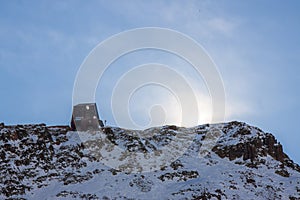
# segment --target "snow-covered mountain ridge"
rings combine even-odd
[[[0,124],[0,155],[1,159],[0,199],[300,199],[300,167],[291,160],[283,151],[281,144],[277,142],[274,136],[259,129],[240,122],[230,122],[219,124],[209,124],[188,128],[172,126],[155,127],[142,131],[138,131],[109,127],[104,128],[102,132],[89,132],[83,133],[73,132],[66,126],[49,127],[44,124],[7,126]],[[159,167],[149,170],[144,170],[146,167],[144,162],[131,163],[117,168],[113,168],[104,161],[110,156],[114,158],[114,154],[105,156],[105,152],[114,152],[113,147],[105,145],[104,140],[126,152],[121,159],[117,156],[116,160],[126,160],[126,155],[137,153],[144,155],[159,154],[160,150],[169,146],[178,135],[188,135],[193,137],[187,147],[175,146],[184,150],[181,154],[174,149],[174,160],[164,163],[160,163]],[[141,169],[138,172],[129,169]],[[145,155],[145,161],[149,158]]]

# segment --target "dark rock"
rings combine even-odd
[[[164,128],[172,130],[178,130],[178,127],[174,125],[166,125],[168,126],[164,126]]]
[[[281,176],[285,177],[289,177],[291,175],[288,173],[289,172],[283,169],[280,170],[276,170],[275,173]]]
[[[152,188],[153,184],[154,185],[152,181],[150,180],[149,180],[142,175],[138,177],[133,179],[134,180],[130,181],[129,185],[132,187],[136,187],[142,192],[149,192]]]
[[[177,181],[185,181],[191,179],[197,178],[199,175],[197,171],[177,171],[179,172],[167,173],[166,173],[162,175],[159,177],[158,178],[162,181],[168,180],[172,180],[177,179]]]
[[[4,128],[5,126],[5,124],[4,123],[0,123],[0,130]]]
[[[244,143],[239,143],[235,145],[224,146],[218,145],[214,146],[212,150],[216,153],[222,158],[227,157],[230,159],[228,160],[233,160],[237,158],[243,157],[243,160],[249,160],[252,162],[257,161],[259,155],[264,155],[262,156],[270,155],[276,160],[283,162],[286,157],[287,157],[283,152],[282,145],[278,143],[274,136],[270,134],[267,134],[263,139],[263,143],[259,137],[255,137],[243,142]],[[246,130],[241,132],[248,134]]]

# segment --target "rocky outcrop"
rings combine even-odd
[[[243,123],[236,122],[232,122],[223,128],[224,136],[222,137],[238,138],[237,143],[231,144],[230,142],[227,144],[222,142],[216,144],[212,150],[214,152],[222,158],[226,157],[230,160],[234,160],[238,158],[242,158],[244,160],[248,160],[254,163],[259,162],[259,157],[264,157],[268,155],[272,157],[276,160],[286,164],[291,161],[283,151],[282,145],[279,143],[277,141],[273,135],[269,133],[264,133],[259,129],[255,127],[255,134],[251,133],[250,128]],[[252,137],[243,137],[250,135]],[[234,133],[231,132],[235,129]]]

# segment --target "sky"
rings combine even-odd
[[[300,141],[300,133],[298,125],[300,120],[300,22],[300,3],[296,1],[242,1],[136,1],[132,0],[122,1],[45,1],[0,1],[0,120],[6,124],[43,123],[50,125],[69,124],[72,108],[72,97],[74,81],[82,63],[95,46],[109,37],[127,30],[145,27],[159,27],[175,30],[187,35],[202,45],[216,65],[223,80],[226,97],[226,110],[225,121],[239,120],[258,127],[267,132],[272,132],[284,147],[284,151],[296,162],[300,163],[299,145]],[[203,79],[195,76],[190,66],[179,58],[168,53],[155,50],[144,50],[123,56],[111,65],[99,82],[96,95],[96,100],[101,118],[107,120],[108,125],[115,125],[111,107],[111,100],[114,88],[121,76],[135,66],[151,62],[160,63],[171,66],[189,80],[195,90],[199,107],[202,112],[200,123],[205,123],[211,114],[211,100]],[[149,118],[149,108],[155,119],[171,113],[165,123],[177,123],[175,116],[179,112],[176,106],[176,100],[169,91],[154,85],[137,91],[129,102],[132,118],[143,125],[147,125]],[[159,120],[153,124],[159,125]],[[164,110],[158,105],[165,106]]]

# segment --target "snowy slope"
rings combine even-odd
[[[0,123],[1,164],[0,199],[114,199],[300,199],[300,167],[296,164],[282,151],[282,147],[276,140],[272,134],[266,133],[259,129],[240,122],[231,122],[222,124],[204,125],[188,128],[169,126],[151,128],[144,131],[130,130],[118,128],[106,128],[101,132],[71,132],[68,127],[48,127],[43,124],[31,125],[6,126]]]

